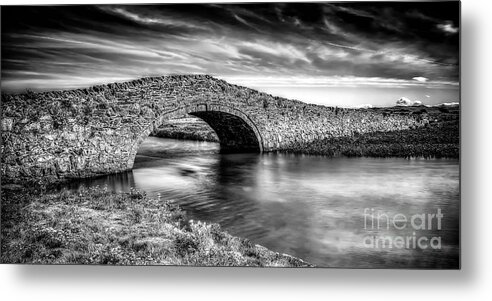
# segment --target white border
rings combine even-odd
[[[480,0],[463,0],[462,5],[462,22],[461,26],[462,44],[462,155],[461,159],[462,171],[462,271],[358,270],[320,269],[303,270],[291,269],[217,268],[157,267],[41,266],[0,265],[0,299],[7,300],[138,300],[149,298],[156,299],[233,300],[308,300],[312,299],[337,300],[353,299],[362,300],[481,300],[491,296],[492,262],[492,201],[490,197],[491,149],[490,133],[492,117],[491,81],[492,27],[491,2]],[[0,4],[40,4],[46,1],[0,1]],[[121,3],[130,1],[103,1],[107,3]],[[95,1],[75,1],[71,3],[90,3]],[[50,3],[63,3],[63,1],[50,1]],[[142,1],[148,3],[161,1]]]

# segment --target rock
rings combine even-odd
[[[13,119],[11,118],[2,118],[2,131],[11,131],[13,126]]]
[[[14,184],[4,184],[1,186],[2,190],[18,190],[23,189],[23,186],[22,185]]]
[[[64,156],[60,157],[55,160],[57,167],[57,171],[63,173],[67,172],[70,168],[70,162],[69,158],[68,158]]]

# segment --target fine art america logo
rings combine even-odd
[[[365,247],[370,248],[387,248],[406,249],[441,249],[441,237],[433,235],[420,235],[423,231],[434,234],[442,229],[442,220],[444,216],[439,207],[434,213],[421,213],[408,216],[401,213],[389,214],[373,208],[364,208],[364,229],[377,234],[366,235],[363,242]],[[385,236],[380,233],[387,233]],[[396,234],[404,234],[402,235],[394,235]]]

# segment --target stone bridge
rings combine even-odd
[[[407,129],[420,123],[412,116],[397,116],[388,120],[380,111],[347,109],[319,106],[273,96],[247,88],[234,85],[207,75],[174,75],[172,76],[145,78],[123,83],[117,83],[76,90],[2,95],[2,181],[17,182],[40,179],[47,181],[66,178],[85,177],[120,172],[132,169],[140,143],[155,129],[170,119],[188,114],[201,118],[213,128],[220,140],[221,150],[225,152],[259,152],[301,150],[305,143],[329,137],[344,137],[369,132]]]

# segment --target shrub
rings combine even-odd
[[[193,253],[198,250],[198,245],[191,235],[183,234],[177,236],[174,242],[175,247],[176,251],[179,255],[184,256],[188,254]]]

